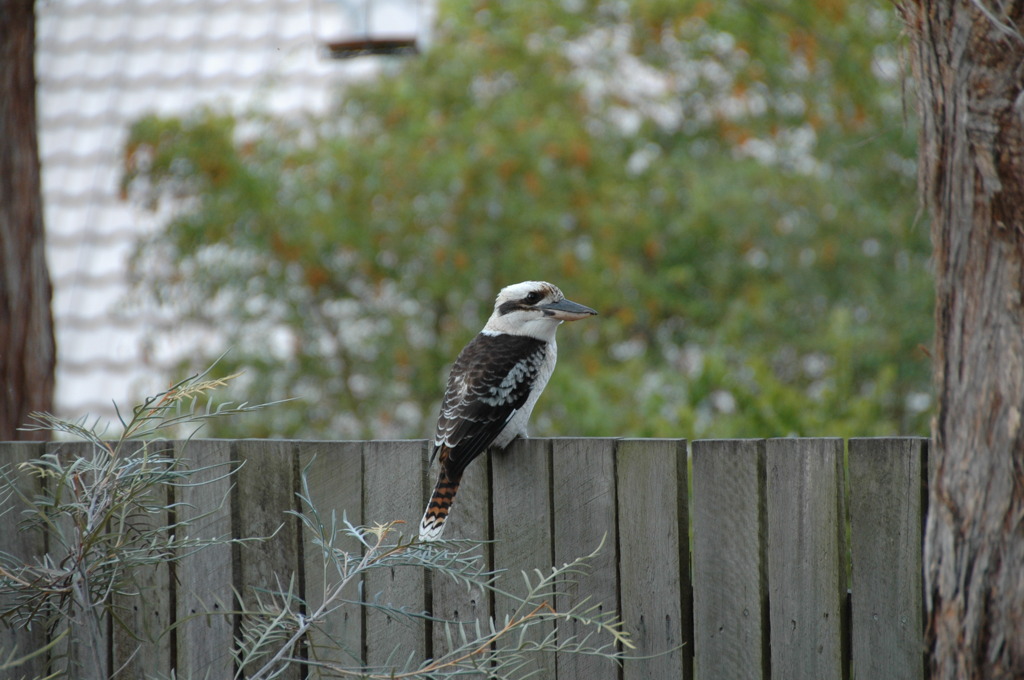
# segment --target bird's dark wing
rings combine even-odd
[[[546,342],[529,337],[503,334],[495,335],[479,334],[462,350],[451,371],[437,426],[434,445],[434,456],[440,452],[442,465],[451,473],[461,474],[465,467],[491,444],[515,413],[526,402],[547,350]]]

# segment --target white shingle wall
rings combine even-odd
[[[142,396],[169,384],[167,369],[175,356],[174,330],[146,345],[147,329],[167,327],[156,311],[128,304],[127,260],[138,238],[156,225],[159,218],[119,198],[122,155],[128,127],[139,116],[154,112],[165,115],[182,114],[204,104],[227,106],[237,111],[253,106],[277,114],[324,110],[340,82],[373,73],[373,60],[333,62],[321,56],[319,41],[344,28],[328,0],[46,0],[37,6],[37,62],[40,151],[50,274],[54,285],[53,307],[58,347],[56,411],[63,416],[113,416],[112,400],[127,409]],[[410,21],[408,8],[400,29],[421,28],[422,12]]]

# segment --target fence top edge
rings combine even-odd
[[[921,435],[883,435],[885,436],[841,437],[798,437],[794,436],[776,437],[715,437],[693,438],[684,437],[578,436],[526,437],[527,441],[549,442],[556,441],[606,441],[610,440],[627,442],[646,441],[706,442],[816,441],[877,441],[928,442],[932,438]],[[194,437],[189,439],[177,438],[157,438],[137,441],[147,441],[151,443],[202,442],[219,443],[252,442],[256,441],[314,445],[321,444],[348,444],[414,442],[431,442],[426,438],[345,439],[281,438],[234,438]],[[83,440],[61,440],[39,441],[6,440],[0,442],[0,447],[20,447],[31,448],[43,446],[50,447],[88,443]]]
[[[724,442],[763,442],[768,440],[766,438],[750,437],[725,437],[721,438],[704,438],[689,440],[693,443],[700,443],[707,442],[711,443]]]
[[[618,441],[625,442],[686,442],[691,441],[684,437],[625,437],[617,439]]]
[[[367,442],[421,442],[427,440],[423,438],[415,439],[384,439],[364,440],[360,439],[294,438],[257,438],[252,438],[227,439],[223,438],[208,438],[204,441],[243,442],[264,441],[303,445],[344,444],[363,444]]]
[[[621,439],[621,437],[613,436],[581,436],[567,435],[565,436],[537,437],[526,437],[527,440],[550,441],[575,441],[579,440],[592,441],[616,441]]]
[[[808,441],[831,442],[837,441],[842,442],[846,440],[842,437],[834,436],[799,437],[793,436],[766,437],[765,441],[772,442],[797,441]]]
[[[925,441],[930,441],[930,436],[912,435],[894,435],[892,436],[876,436],[854,437],[849,438],[849,442],[862,441],[907,441],[912,442]]]
[[[19,440],[5,440],[0,442],[0,447],[9,448],[19,448],[27,450],[39,449],[41,450],[47,447],[53,441]]]

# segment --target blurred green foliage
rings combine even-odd
[[[449,363],[484,323],[498,288],[523,279],[547,279],[602,315],[560,329],[561,363],[534,415],[533,434],[696,437],[926,434],[930,405],[931,286],[927,229],[916,212],[914,122],[905,114],[896,17],[890,5],[858,1],[697,2],[568,0],[561,2],[443,2],[432,43],[421,56],[387,64],[373,80],[344,88],[329,115],[298,120],[198,111],[184,119],[145,118],[133,127],[126,155],[125,190],[137,200],[173,208],[166,230],[140,246],[135,265],[145,290],[208,333],[208,354],[232,347],[223,369],[246,368],[245,400],[300,399],[224,435],[340,437],[430,436]]]

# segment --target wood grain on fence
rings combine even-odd
[[[690,588],[689,527],[686,441],[682,440],[623,440],[618,443],[616,468],[621,614],[625,629],[631,633],[636,649],[629,652],[635,657],[623,663],[623,680],[646,680],[650,678],[690,678],[692,667],[692,596]]]
[[[51,672],[62,671],[71,676],[89,677],[99,675],[105,677],[110,674],[110,647],[109,626],[98,608],[91,607],[91,593],[85,593],[86,585],[82,580],[75,578],[64,585],[77,593],[65,593],[65,597],[77,600],[72,617],[58,622],[54,631],[59,640],[49,654]],[[81,516],[74,522],[68,515],[58,514],[52,522],[51,530],[47,535],[47,552],[60,570],[76,561],[82,521]],[[83,471],[80,476],[73,473],[63,480],[48,475],[44,482],[46,492],[68,504],[76,502],[66,485],[58,489],[58,485],[90,484],[100,473]],[[52,442],[47,445],[47,453],[59,457],[65,466],[88,453],[92,445],[83,441],[69,442]],[[95,553],[93,559],[101,559]]]
[[[548,574],[554,564],[551,472],[551,439],[521,439],[513,442],[505,451],[495,452],[490,456],[492,501],[493,535],[502,538],[492,544],[493,566],[506,570],[497,581],[502,590],[524,596],[526,588],[522,574],[526,573],[532,583],[537,583],[541,574]],[[553,632],[553,626],[546,623],[499,640],[497,646],[518,648],[523,645],[536,644]],[[520,617],[530,612],[517,610],[517,601],[496,592],[493,601],[496,626],[502,627],[510,617]],[[529,659],[530,665],[523,671],[535,671],[538,678],[555,678],[556,674],[554,655],[536,654]]]
[[[425,441],[372,441],[364,445],[364,520],[370,525],[400,520],[406,523],[403,532],[410,535],[418,531],[418,522],[427,498],[425,465],[427,453]],[[421,660],[428,657],[429,627],[421,620],[370,606],[365,613],[365,637],[366,663],[375,667],[405,664],[408,659]],[[384,605],[403,610],[408,614],[420,616],[427,610],[427,580],[424,570],[411,567],[378,568],[366,573],[364,580],[364,600],[374,605]]]
[[[190,479],[191,483],[177,488],[176,510],[180,521],[192,523],[188,531],[192,538],[214,542],[214,544],[185,556],[175,564],[177,640],[177,676],[232,678],[234,671],[232,652],[235,635],[235,609],[232,545],[221,540],[233,537],[231,496],[232,480],[229,474],[234,462],[233,442],[220,440],[194,440],[177,444],[176,455],[185,458],[195,473]]]
[[[23,514],[27,507],[24,499],[31,499],[43,491],[42,481],[38,476],[25,474],[20,466],[43,455],[46,444],[39,442],[13,442],[0,445],[0,468],[3,474],[0,478],[8,486],[9,492],[0,494],[0,550],[10,556],[13,561],[22,564],[39,564],[46,553],[46,537],[41,529],[29,530],[21,524],[27,519]],[[44,648],[48,642],[46,630],[39,624],[29,627],[21,617],[16,617],[0,628],[0,657],[22,658]],[[45,677],[48,664],[48,655],[44,653],[32,657],[17,669],[17,674],[28,678]],[[14,606],[15,600],[12,594],[0,596],[0,611],[7,611]]]
[[[561,565],[594,551],[603,543],[603,550],[589,562],[586,576],[576,576],[573,583],[567,584],[555,601],[556,610],[565,611],[574,608],[598,607],[598,613],[618,612],[618,565],[615,478],[615,439],[554,439],[552,446],[552,472],[555,565]],[[563,680],[618,680],[618,667],[607,660],[596,656],[559,653],[555,656],[557,677]],[[580,640],[591,631],[579,622],[564,622],[556,628],[559,640],[572,639]]]
[[[770,626],[772,676],[795,680],[818,680],[822,678],[845,678],[848,666],[844,648],[845,643],[843,610],[846,592],[844,549],[845,520],[841,516],[843,440],[824,438],[820,439],[772,439],[767,441],[767,495]]]
[[[174,620],[172,605],[171,567],[167,561],[136,567],[132,573],[127,591],[115,594],[113,600],[117,615],[127,628],[136,632],[138,636],[112,635],[112,668],[121,670],[122,677],[143,678],[154,669],[170,667],[172,662],[171,635],[167,632]],[[159,487],[148,491],[143,502],[151,508],[143,515],[138,514],[125,518],[127,523],[149,530],[167,526],[173,521],[173,513],[166,510],[175,502],[170,489]],[[172,460],[175,446],[170,441],[153,442],[138,442],[127,451],[128,455]],[[109,531],[119,533],[126,531],[125,526],[110,526]]]
[[[852,600],[852,659],[855,678],[884,678],[924,680],[925,662],[921,600],[923,589],[922,534],[926,501],[925,480],[927,441],[916,438],[890,439],[858,438],[849,441],[849,467],[851,494],[850,511],[852,556],[852,589],[856,596]]]
[[[248,440],[236,441],[235,458],[240,466],[236,474],[232,510],[233,535],[243,540],[233,545],[235,572],[235,590],[242,597],[242,611],[273,611],[280,606],[275,603],[293,593],[296,599],[301,597],[300,583],[299,544],[297,519],[288,512],[297,510],[296,493],[299,489],[293,442],[278,440]],[[284,680],[300,680],[300,667],[292,664],[278,676]],[[257,669],[268,660],[267,654],[249,658],[246,669]],[[246,635],[244,618],[238,624],[237,635]]]
[[[432,626],[432,655],[435,659],[450,652],[459,645],[463,631],[468,639],[473,639],[477,630],[486,631],[491,617],[491,598],[489,592],[479,586],[468,586],[451,578],[436,576],[431,581],[431,614],[436,620]],[[463,476],[456,499],[458,510],[452,512],[445,526],[445,539],[486,541],[491,535],[490,523],[491,503],[489,488],[489,458],[482,455],[475,464],[468,467]],[[490,571],[489,551],[482,551],[481,568]],[[427,489],[432,490],[437,467],[431,470]],[[418,531],[418,520],[410,526]]]
[[[502,570],[497,583],[506,593],[525,594],[522,572],[549,574],[552,567],[590,553],[604,539],[603,549],[552,604],[560,609],[597,605],[602,613],[618,611],[636,647],[620,667],[596,657],[536,654],[530,667],[538,678],[595,680],[769,678],[840,680],[850,677],[923,679],[921,561],[926,439],[853,439],[849,447],[849,492],[845,489],[842,439],[723,440],[694,442],[690,476],[684,440],[529,439],[475,462],[466,473],[445,536],[490,540],[479,548],[486,568]],[[241,631],[236,591],[248,604],[290,587],[314,610],[341,578],[291,511],[310,513],[298,498],[303,472],[327,542],[359,558],[364,547],[341,531],[343,516],[356,526],[401,521],[395,530],[413,537],[437,469],[428,469],[426,441],[312,442],[194,440],[174,443],[175,454],[199,471],[190,484],[173,488],[173,520],[193,520],[188,533],[202,539],[268,539],[213,545],[138,578],[156,596],[139,607],[128,593],[115,598],[127,626],[145,634],[139,642],[111,621],[102,654],[131,675],[228,678],[235,674],[233,651]],[[350,583],[344,597],[352,600],[324,619],[298,652],[305,660],[283,677],[337,677],[321,663],[354,668],[417,665],[450,649],[444,621],[455,635],[459,624],[501,627],[515,611],[515,600],[500,593],[479,592],[417,567],[371,569],[362,583]],[[23,560],[38,559],[48,542],[42,535],[18,532],[10,521],[0,526],[0,551]],[[496,646],[518,648],[555,634],[561,644],[588,632],[585,627],[564,625],[501,637]],[[44,645],[38,629],[4,629],[0,653]],[[0,465],[12,466],[43,453],[45,445],[0,443]],[[64,647],[24,665],[18,673],[41,676],[61,652],[73,660],[85,650]],[[40,490],[38,478],[13,476],[25,494]],[[86,452],[79,446],[49,444],[72,456]],[[381,610],[378,605],[400,606],[412,617]],[[849,551],[845,536],[847,511],[851,529]],[[8,496],[3,502],[17,512],[17,499]]]
[[[362,546],[357,539],[345,533],[345,520],[354,526],[363,525],[363,441],[321,442],[297,442],[299,468],[305,476],[310,500],[316,507],[326,540],[326,546],[315,545],[309,533],[300,537],[304,574],[303,582],[306,601],[315,609],[340,585],[343,577],[325,557],[324,550],[334,548],[344,551],[354,559],[359,559],[363,554]],[[345,667],[357,667],[363,663],[363,609],[356,604],[341,604],[335,611],[322,619],[307,641],[307,657],[310,661],[309,674],[311,678],[337,677],[318,664],[335,664]],[[346,599],[356,599],[360,583],[354,581],[343,590]],[[303,512],[310,516],[308,507],[300,507]]]
[[[693,443],[694,583],[695,665],[701,680],[764,680],[770,677],[770,656],[768,618],[766,476],[765,440],[706,440]]]

